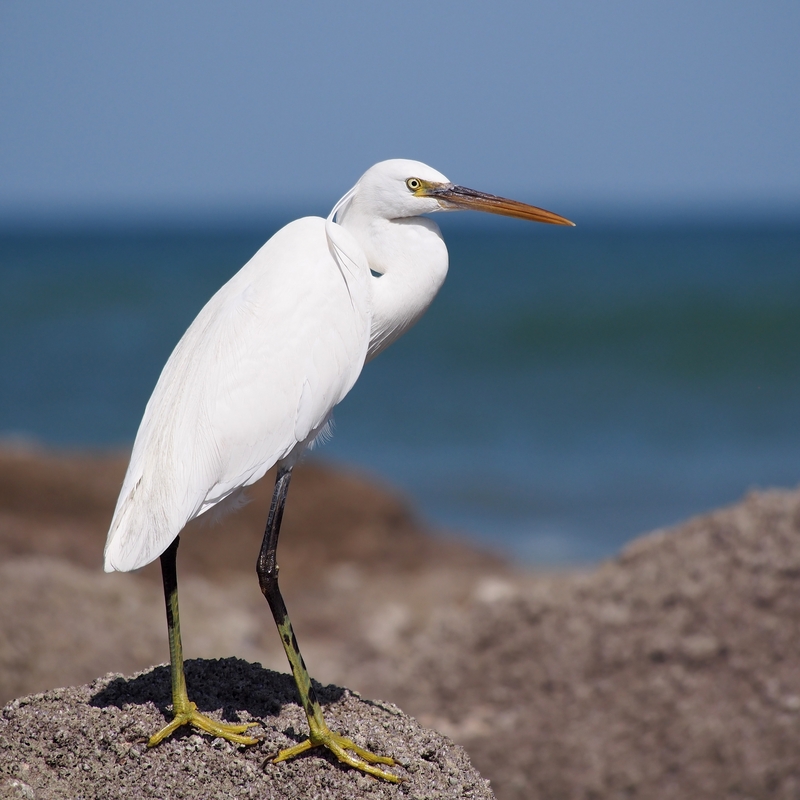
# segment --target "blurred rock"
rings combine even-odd
[[[800,787],[800,492],[754,492],[742,503],[634,541],[619,558],[588,573],[520,579],[516,596],[497,599],[478,594],[466,608],[437,608],[428,625],[405,644],[404,679],[393,686],[368,686],[464,745],[500,798],[637,797],[682,800],[686,798],[798,798]]]
[[[800,794],[800,491],[755,492],[739,504],[636,540],[615,560],[588,571],[559,574],[522,574],[495,557],[425,531],[400,498],[357,476],[311,464],[299,468],[293,484],[279,553],[283,589],[309,670],[319,681],[351,686],[365,696],[385,698],[465,746],[500,800],[528,798],[794,798]],[[102,544],[125,467],[124,457],[59,455],[21,451],[0,453],[0,689],[5,699],[58,685],[84,683],[109,670],[129,673],[167,659],[166,630],[157,564],[131,575],[101,573]],[[193,524],[183,537],[178,559],[185,649],[188,657],[237,656],[285,671],[285,660],[253,568],[271,489],[269,480],[253,490],[254,502],[215,527]],[[27,784],[24,775],[4,773]]]

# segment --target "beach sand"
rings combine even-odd
[[[315,678],[391,703],[462,745],[499,798],[797,798],[800,794],[800,491],[753,492],[739,504],[633,541],[618,558],[591,569],[558,573],[519,570],[492,554],[427,529],[402,497],[362,476],[312,462],[299,467],[291,488],[279,553],[282,589],[309,669]],[[126,454],[56,453],[30,448],[0,450],[0,702],[61,686],[88,684],[108,672],[131,675],[168,659],[163,604],[157,563],[134,574],[103,574],[102,546],[126,463]],[[178,558],[184,649],[188,659],[238,658],[286,673],[285,659],[253,569],[272,487],[269,478],[251,491],[252,503],[216,524],[193,523],[182,537]],[[11,774],[22,757],[15,744],[0,749],[0,774]]]

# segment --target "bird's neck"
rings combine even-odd
[[[370,278],[373,315],[368,360],[374,357],[414,325],[428,308],[444,282],[448,267],[448,254],[438,226],[426,217],[415,217],[392,220],[374,218],[361,220],[357,214],[348,214],[341,224],[355,236],[365,253],[374,276]]]

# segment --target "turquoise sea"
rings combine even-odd
[[[444,289],[420,324],[368,367],[336,415],[335,436],[315,456],[356,466],[401,488],[431,522],[460,531],[528,563],[548,565],[591,562],[612,554],[636,534],[733,501],[752,487],[793,486],[800,482],[800,224],[590,224],[570,230],[503,222],[482,227],[446,219],[441,223],[451,253],[451,270]],[[211,294],[248,259],[277,226],[268,221],[240,228],[179,225],[158,228],[36,229],[0,233],[0,437],[29,439],[60,447],[130,445],[158,373],[180,335]]]

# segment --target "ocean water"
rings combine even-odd
[[[515,223],[479,226],[442,222],[451,257],[450,275],[438,298],[418,326],[367,367],[357,385],[336,412],[335,436],[316,456],[353,465],[401,488],[427,519],[529,563],[549,566],[592,562],[612,554],[637,534],[735,500],[754,487],[795,486],[800,478],[800,225],[685,224],[553,228]],[[5,232],[0,235],[0,437],[32,439],[56,446],[115,446],[131,444],[147,398],[172,347],[207,299],[277,227],[267,222],[244,229],[202,230],[198,228]]]

